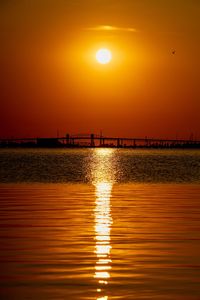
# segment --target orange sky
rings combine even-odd
[[[146,136],[153,137],[189,137],[192,133],[200,140],[200,87],[199,83],[200,73],[200,1],[196,0],[141,0],[78,0],[74,1],[60,0],[1,0],[0,5],[0,20],[2,45],[0,49],[1,77],[1,104],[0,137],[56,136],[58,128],[59,134],[72,133],[98,133],[101,129],[104,135],[129,136],[140,137]],[[98,65],[94,58],[95,52],[102,47],[106,47],[112,50],[114,60],[108,65],[104,66]],[[113,26],[116,30],[99,30],[99,26]],[[175,48],[176,54],[171,53]]]

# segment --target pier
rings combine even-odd
[[[90,148],[99,147],[122,148],[200,148],[200,141],[196,140],[178,139],[170,139],[150,138],[146,137],[142,138],[118,137],[104,136],[95,134],[82,134],[72,135],[68,134],[64,137],[42,138],[8,138],[0,139],[0,148],[13,147],[24,147],[57,148]]]

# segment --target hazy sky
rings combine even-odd
[[[0,0],[0,27],[1,43],[0,52],[1,74],[1,102],[0,137],[20,136],[55,136],[58,128],[61,136],[67,132],[74,133],[98,133],[101,129],[105,135],[165,137],[189,137],[191,132],[200,139],[200,86],[199,82],[200,74],[200,0],[194,0],[49,0]],[[102,47],[108,47],[113,52],[113,61],[108,65],[100,67],[95,60],[95,52]],[[113,26],[116,30],[100,30],[99,26]]]

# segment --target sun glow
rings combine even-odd
[[[110,62],[112,59],[112,55],[111,51],[105,48],[101,48],[103,49],[99,49],[96,53],[96,59],[98,63],[102,64],[106,64],[110,63]]]

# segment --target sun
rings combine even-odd
[[[112,55],[111,51],[105,48],[101,48],[103,49],[99,49],[96,53],[96,59],[98,63],[102,64],[106,64],[110,63],[112,59]]]

